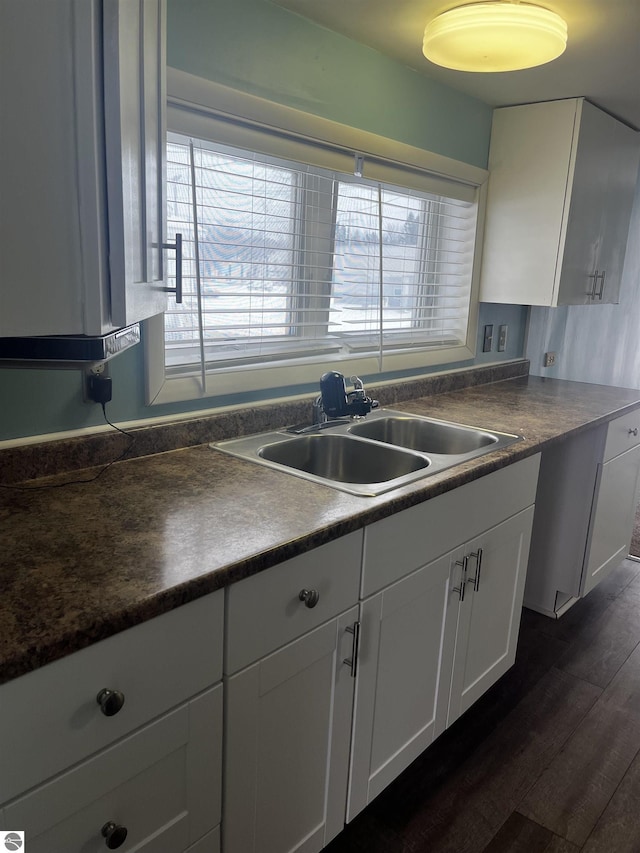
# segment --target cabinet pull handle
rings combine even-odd
[[[453,591],[458,593],[460,602],[464,602],[467,570],[468,568],[468,556],[464,556],[462,560],[456,560],[454,566],[462,566],[461,578],[459,587],[454,587]]]
[[[304,602],[307,608],[313,608],[317,605],[320,596],[318,591],[314,589],[309,590],[305,589],[302,589],[299,594],[299,600]]]
[[[176,294],[176,304],[182,304],[183,298],[183,290],[182,267],[183,256],[182,237],[182,233],[176,233],[174,243],[170,243],[166,242],[162,244],[162,248],[175,250],[176,254],[176,288],[166,287],[162,288],[163,291]]]
[[[599,278],[599,274],[597,268],[593,273],[588,276],[588,278],[593,279],[593,285],[591,290],[588,294],[588,297],[593,300],[596,298],[596,293],[597,283]]]
[[[355,678],[357,674],[359,652],[360,630],[361,625],[360,621],[356,621],[353,625],[346,628],[345,630],[353,635],[352,654],[351,659],[344,659],[343,663],[351,667],[351,677]]]
[[[124,704],[125,698],[123,693],[105,688],[100,691],[97,695],[96,700],[100,706],[102,713],[106,716],[113,716],[121,710]]]
[[[596,274],[594,285],[594,297],[601,301],[602,301],[604,292],[605,282],[606,270],[599,273],[601,274]],[[595,289],[598,279],[600,280],[600,286],[597,293]]]
[[[637,427],[635,428],[629,428],[628,433],[629,435],[633,435],[635,437],[639,436],[638,435],[638,429]]]
[[[101,832],[105,840],[106,845],[108,849],[117,849],[125,842],[128,832],[125,826],[119,825],[112,821],[109,821],[102,827]]]
[[[473,587],[475,592],[479,591],[480,577],[482,564],[483,552],[483,548],[478,548],[476,552],[471,552],[469,556],[474,558],[476,562],[476,572],[475,577],[468,580],[469,583],[473,583]]]

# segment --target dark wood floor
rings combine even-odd
[[[516,665],[339,835],[326,849],[326,853],[578,853],[640,853],[640,562],[626,560],[609,578],[556,622],[524,609]]]

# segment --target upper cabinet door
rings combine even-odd
[[[165,0],[11,0],[0,4],[0,95],[3,106],[3,128],[0,137],[0,160],[10,166],[3,173],[0,237],[2,287],[0,291],[0,336],[61,335],[100,335],[163,311],[165,303],[161,249],[164,211]]]
[[[611,153],[613,120],[606,114],[585,102],[577,102],[576,125],[572,157],[568,174],[565,205],[568,209],[564,242],[560,239],[557,271],[556,298],[558,304],[590,304],[601,285],[600,258],[603,248],[606,201],[608,190],[608,164]],[[626,247],[626,231],[623,242]]]
[[[598,285],[596,298],[606,303],[618,303],[627,243],[621,236],[628,233],[632,212],[636,180],[640,179],[639,164],[640,134],[623,124],[610,121],[610,143],[606,160],[608,181],[608,189],[603,208],[603,233],[602,246],[599,261],[600,273],[605,272]]]
[[[618,298],[640,155],[640,135],[582,99],[571,99],[499,109],[494,114],[489,165],[490,172],[480,298],[484,301],[548,306],[614,303]]]
[[[165,122],[166,12],[164,0],[107,0],[104,5],[104,57],[105,127],[111,290],[111,320],[114,326],[124,326],[161,312],[165,309],[163,246],[165,231]]]

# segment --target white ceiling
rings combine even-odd
[[[567,21],[569,34],[567,50],[560,58],[544,66],[516,72],[471,74],[440,68],[427,61],[422,54],[422,38],[426,22],[436,15],[469,0],[271,0],[276,4],[306,17],[328,28],[369,46],[425,75],[476,97],[492,106],[499,106],[569,97],[583,96],[634,127],[640,130],[640,0],[538,0],[539,4],[557,12]]]

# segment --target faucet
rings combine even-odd
[[[315,422],[319,423],[328,419],[350,417],[364,417],[374,408],[378,407],[378,402],[367,397],[362,380],[355,376],[349,378],[354,387],[352,392],[347,393],[344,376],[336,371],[329,371],[321,376],[320,383],[320,395],[314,403],[314,419],[316,412],[323,417]]]
[[[322,402],[322,397],[320,394],[314,401],[312,405],[312,425],[319,425],[327,422],[328,418],[324,410]]]

